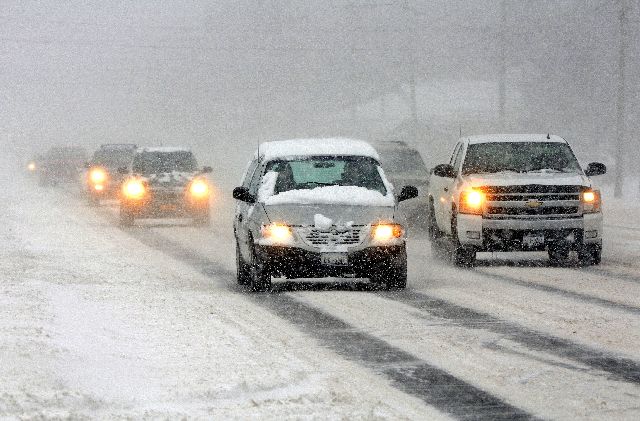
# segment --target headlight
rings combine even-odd
[[[387,242],[391,240],[397,239],[402,237],[404,233],[402,226],[398,224],[388,224],[384,223],[372,226],[372,235],[373,239],[377,242]]]
[[[465,214],[475,214],[479,215],[482,214],[483,206],[485,199],[484,193],[480,191],[476,190],[468,190],[462,192],[460,196],[459,205],[459,212]]]
[[[100,184],[104,182],[105,181],[107,176],[105,171],[101,169],[97,168],[90,170],[89,176],[90,180],[93,184]]]
[[[600,191],[596,190],[586,190],[581,193],[581,200],[583,207],[583,213],[593,213],[600,212],[601,208],[601,200]]]
[[[206,182],[202,180],[194,180],[190,185],[189,192],[190,190],[191,195],[197,198],[203,198],[209,196],[209,188]]]
[[[291,227],[285,224],[281,223],[274,223],[262,226],[261,233],[264,238],[272,241],[275,243],[287,243],[291,240],[292,236]]]
[[[138,199],[143,197],[145,193],[145,187],[142,181],[135,179],[126,182],[123,186],[123,192],[126,197],[133,199]]]
[[[30,162],[27,167],[29,171],[35,171],[36,167],[35,163],[34,162]]]

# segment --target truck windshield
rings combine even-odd
[[[133,173],[146,174],[152,174],[176,172],[192,172],[196,171],[197,165],[196,161],[192,153],[188,151],[177,151],[175,152],[145,152],[140,154],[134,159],[133,168]]]
[[[580,172],[580,166],[571,149],[566,143],[552,142],[498,142],[490,143],[469,144],[462,169],[462,174],[493,173],[506,171],[523,173],[528,172]]]
[[[125,149],[101,149],[95,152],[92,162],[95,165],[100,165],[104,166],[108,168],[114,168],[127,167],[131,161],[134,151]]]
[[[340,157],[321,156],[299,159],[274,161],[268,164],[266,171],[278,173],[274,190],[275,194],[290,190],[311,189],[318,187],[335,185],[364,187],[368,189],[378,191],[385,196],[387,191],[378,169],[378,164],[374,159],[363,157]]]

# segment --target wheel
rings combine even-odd
[[[463,246],[457,243],[453,250],[451,258],[454,264],[459,267],[471,267],[475,264],[476,256],[476,250],[472,247],[467,246]]]
[[[391,261],[386,265],[376,267],[369,276],[371,283],[386,290],[393,289],[402,289],[406,288],[407,282],[407,258],[406,249],[404,246],[401,251],[397,255],[390,259]]]
[[[241,255],[238,243],[236,242],[236,269],[237,285],[247,285],[250,281],[250,272],[248,267]]]
[[[257,254],[254,249],[252,258],[252,262],[250,268],[250,287],[252,291],[257,292],[263,292],[267,291],[271,289],[271,275],[266,264]]]
[[[570,250],[566,245],[558,244],[560,245],[553,245],[548,248],[549,259],[551,266],[562,266],[567,265],[569,260],[569,256]]]
[[[430,198],[427,213],[427,231],[429,240],[433,243],[436,240],[442,236],[442,232],[438,229],[435,214],[435,209],[432,198]]]
[[[135,218],[133,213],[129,210],[126,208],[121,206],[120,209],[120,225],[123,226],[132,226]]]
[[[580,265],[584,266],[595,265],[599,265],[601,262],[602,248],[602,244],[584,244],[578,251],[578,256]]]

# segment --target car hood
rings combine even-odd
[[[265,210],[268,217],[271,222],[282,222],[290,225],[307,226],[312,226],[316,224],[317,215],[330,219],[334,225],[345,225],[351,223],[354,225],[365,225],[380,221],[392,221],[394,214],[394,206],[373,206],[351,205],[321,204],[317,205],[283,204],[278,205],[265,205]]]
[[[473,174],[463,177],[463,180],[472,187],[491,186],[535,185],[570,185],[591,186],[590,180],[582,174],[578,173],[557,173],[553,172],[547,173],[522,173],[500,172],[502,173],[480,174]]]
[[[184,187],[194,178],[196,174],[192,172],[172,172],[168,173],[149,174],[145,178],[150,186],[158,188],[165,188]]]

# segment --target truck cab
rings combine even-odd
[[[542,134],[521,135],[494,135],[472,136],[460,139],[455,146],[449,162],[435,166],[430,177],[428,213],[429,236],[436,251],[447,251],[457,265],[468,266],[473,265],[477,251],[548,251],[552,264],[561,264],[567,262],[572,251],[576,251],[582,264],[598,264],[601,258],[602,246],[602,227],[601,194],[593,185],[590,177],[606,173],[606,167],[599,163],[592,163],[583,171],[568,143],[560,137]]]

